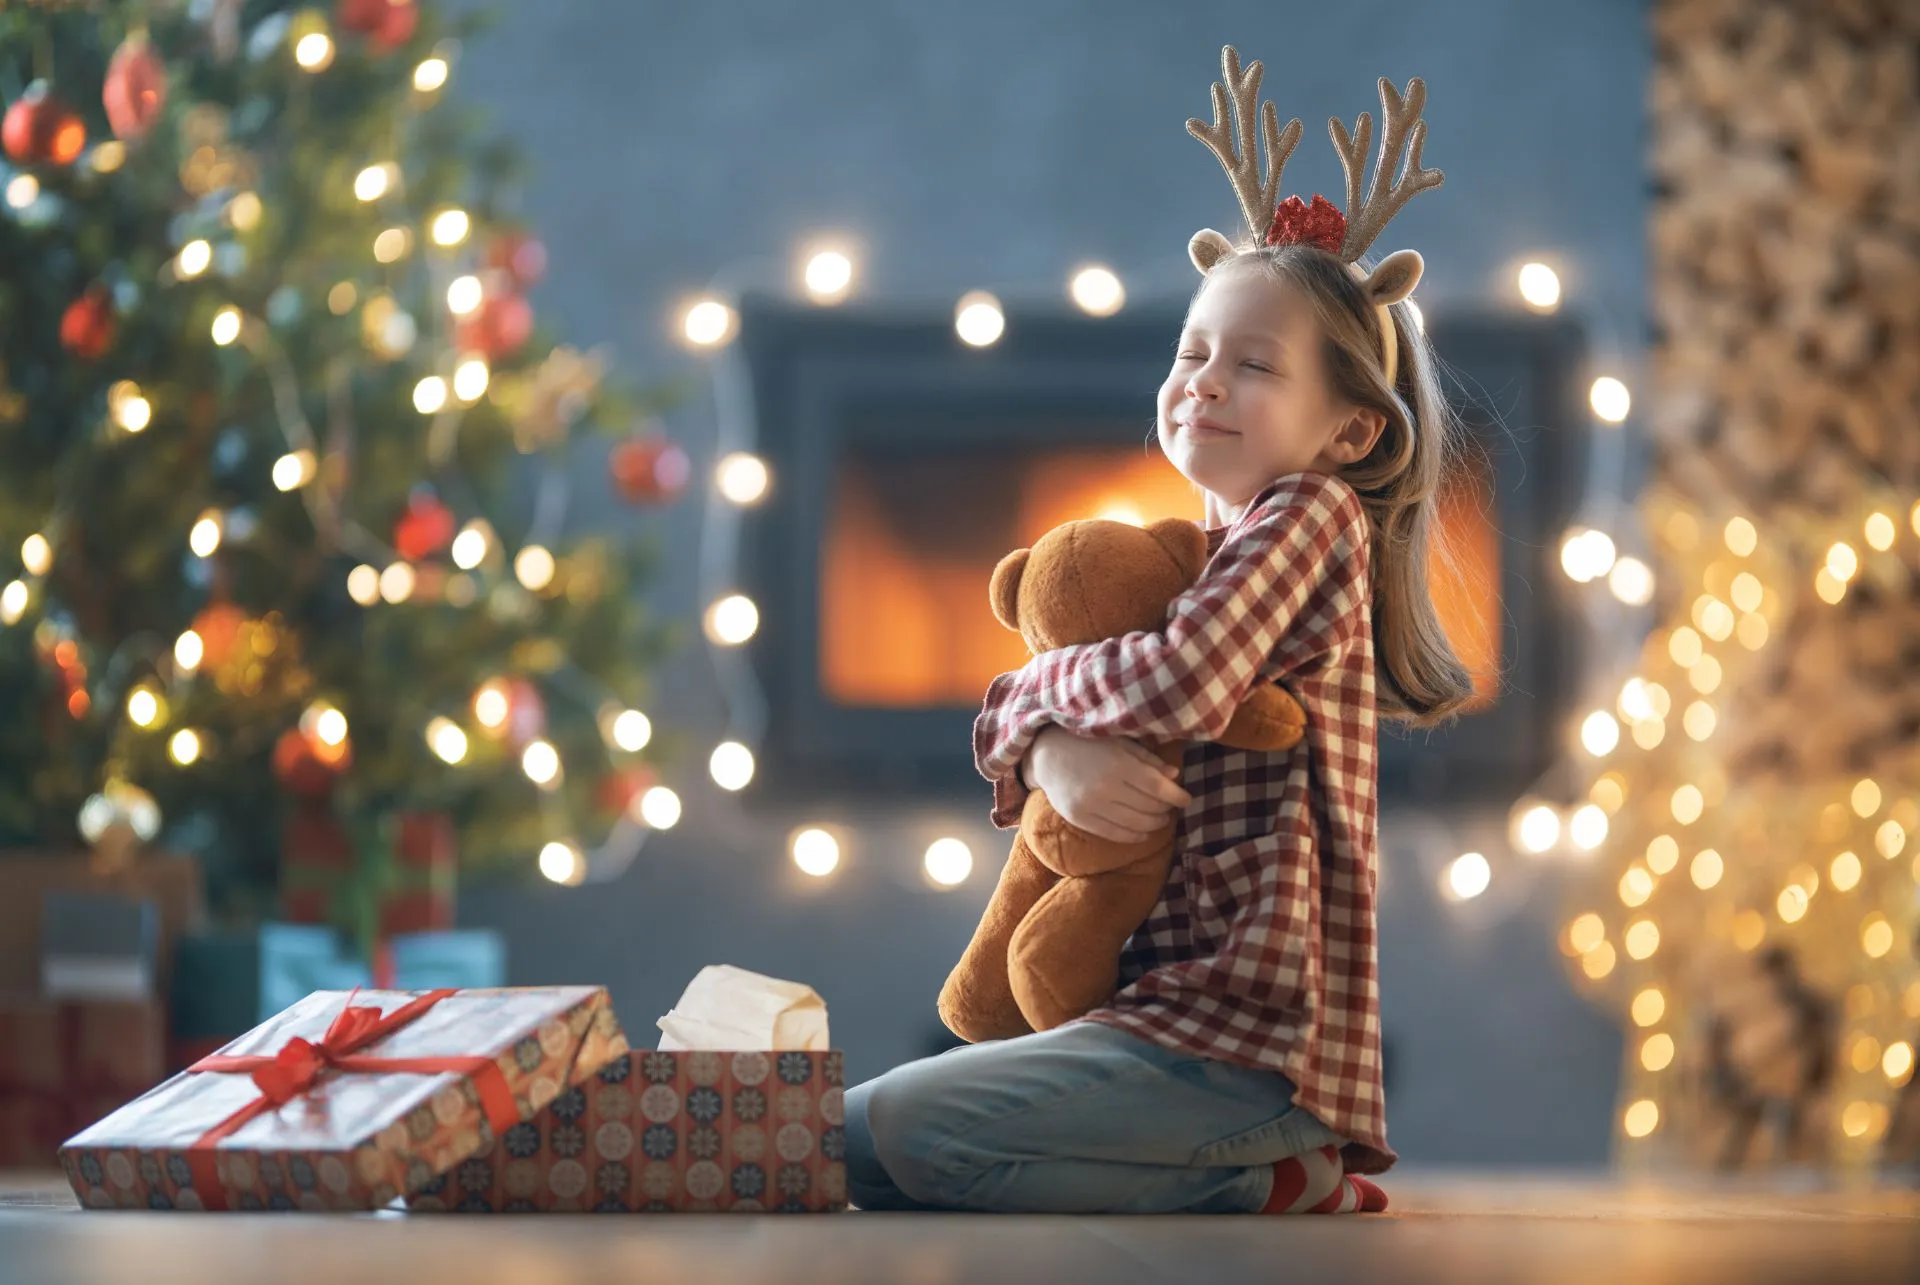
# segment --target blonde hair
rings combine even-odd
[[[1387,385],[1380,323],[1359,279],[1339,257],[1308,243],[1246,247],[1218,266],[1246,264],[1295,289],[1310,306],[1324,341],[1324,361],[1329,390],[1336,399],[1383,414],[1386,426],[1365,458],[1339,471],[1356,492],[1369,519],[1373,625],[1380,715],[1421,728],[1454,717],[1474,695],[1473,678],[1446,636],[1428,586],[1429,549],[1452,561],[1437,524],[1441,491],[1453,472],[1465,435],[1440,386],[1435,356],[1405,303],[1390,304],[1398,348],[1396,387]]]

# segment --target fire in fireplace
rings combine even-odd
[[[1152,447],[1044,447],[1010,457],[1003,451],[941,449],[937,446],[843,454],[837,462],[822,552],[818,617],[821,684],[829,700],[840,705],[903,709],[961,705],[976,701],[994,676],[1024,663],[1028,654],[1020,638],[992,617],[984,592],[993,568],[1008,549],[1029,546],[1053,526],[1095,516],[1141,525],[1165,517],[1202,518],[1201,504],[1184,478]],[[1448,636],[1476,675],[1479,707],[1492,701],[1499,681],[1499,547],[1484,473],[1461,479],[1443,499],[1443,539],[1428,570]]]
[[[1135,522],[1201,515],[1201,501],[1152,440],[1153,404],[1177,315],[1108,319],[1014,316],[994,349],[968,349],[941,318],[825,313],[756,302],[745,308],[733,377],[744,381],[753,405],[754,444],[778,479],[770,502],[747,515],[741,543],[741,588],[761,604],[762,624],[749,652],[769,707],[755,796],[798,803],[944,798],[982,788],[970,765],[970,723],[989,680],[1028,658],[1021,638],[995,621],[987,605],[987,581],[998,559],[1067,519],[1101,516]],[[1576,385],[1581,338],[1570,322],[1532,318],[1436,318],[1434,334],[1475,434],[1469,465],[1443,500],[1443,550],[1429,567],[1433,591],[1449,636],[1477,676],[1473,710],[1451,729],[1384,741],[1381,766],[1386,799],[1500,797],[1530,780],[1558,743],[1573,636],[1542,591],[1555,540],[1576,494],[1570,438],[1583,430]]]

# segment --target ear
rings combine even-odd
[[[1386,423],[1385,417],[1380,411],[1369,408],[1360,408],[1337,430],[1323,449],[1322,454],[1340,466],[1350,466],[1366,458],[1380,438]]]
[[[1010,553],[997,564],[990,581],[990,601],[995,618],[1005,627],[1018,632],[1020,628],[1018,617],[1018,593],[1031,550],[1023,548]]]
[[[1207,536],[1200,526],[1189,520],[1171,518],[1157,521],[1145,528],[1167,552],[1189,580],[1197,579],[1207,563]]]
[[[1190,259],[1198,271],[1204,275],[1218,263],[1233,256],[1235,252],[1229,239],[1222,234],[1211,229],[1205,229],[1195,234],[1190,240],[1188,249]]]
[[[1363,285],[1369,300],[1376,305],[1389,305],[1403,301],[1413,293],[1423,275],[1424,261],[1417,251],[1401,250],[1391,254],[1381,261],[1367,277]]]

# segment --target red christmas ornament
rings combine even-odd
[[[447,547],[452,540],[455,529],[454,517],[450,510],[430,494],[418,494],[410,499],[407,512],[397,522],[394,534],[395,548],[402,558],[410,562],[420,561]]]
[[[59,334],[62,345],[71,353],[85,361],[97,360],[112,347],[117,330],[110,294],[104,285],[94,284],[69,305],[62,315]]]
[[[529,289],[543,277],[547,262],[547,255],[542,243],[529,234],[517,231],[501,234],[490,243],[485,260],[487,266],[505,274],[519,291]]]
[[[387,19],[387,12],[393,5],[392,0],[339,0],[336,10],[336,22],[343,29],[366,35],[379,31]]]
[[[459,324],[456,333],[456,342],[463,350],[479,352],[493,362],[503,360],[518,351],[531,335],[533,319],[530,305],[517,294],[489,294],[474,313]]]
[[[337,746],[330,746],[306,735],[297,728],[288,728],[277,740],[273,753],[273,767],[276,777],[289,791],[302,798],[319,799],[329,794],[339,777],[352,763],[350,741],[343,741]]]
[[[222,666],[232,653],[240,628],[247,618],[244,611],[229,602],[219,601],[208,604],[194,619],[190,628],[201,638],[203,650],[202,667],[216,669]]]
[[[108,66],[103,89],[103,101],[110,125],[116,137],[132,140],[144,136],[157,120],[165,103],[168,85],[165,65],[144,38],[128,39],[117,49]]]
[[[602,810],[611,815],[626,815],[635,807],[639,798],[657,783],[657,775],[651,768],[643,765],[631,765],[609,772],[596,785],[596,800]]]
[[[684,488],[691,476],[691,464],[684,450],[664,435],[634,436],[615,447],[608,458],[615,488],[628,500],[639,503],[663,503],[672,501]]]
[[[1302,202],[1298,196],[1291,196],[1277,206],[1273,221],[1266,235],[1266,245],[1280,245],[1302,243],[1313,244],[1332,254],[1339,254],[1345,237],[1346,221],[1344,214],[1322,195],[1315,193],[1310,206]]]
[[[411,39],[417,27],[418,17],[418,7],[409,0],[395,0],[387,6],[381,24],[369,34],[369,44],[379,53],[389,53],[403,45]]]
[[[0,142],[9,158],[20,164],[50,163],[62,166],[69,164],[78,157],[86,142],[86,128],[78,115],[50,94],[44,81],[36,81],[8,109],[0,125]]]

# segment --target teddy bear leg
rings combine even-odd
[[[1117,985],[1120,952],[1162,895],[1169,869],[1170,851],[1163,851],[1153,859],[1100,875],[1063,879],[1041,898],[1012,936],[1008,971],[1012,992],[1024,1017],[1034,1030],[1047,1030],[1081,1016],[1110,999]]]
[[[1012,992],[1009,979],[1009,944],[1017,926],[1059,878],[1033,858],[1023,838],[1017,835],[999,879],[972,939],[943,986],[938,999],[938,1012],[949,1029],[969,1043],[1011,1038],[1032,1032]]]
[[[1236,710],[1228,726],[1218,739],[1218,743],[1233,748],[1258,751],[1275,752],[1291,749],[1301,741],[1305,728],[1305,713],[1295,698],[1279,684],[1260,684],[1250,691]]]

